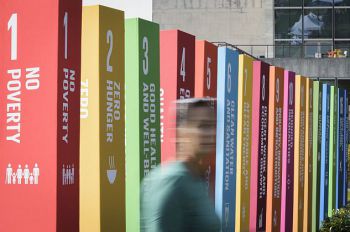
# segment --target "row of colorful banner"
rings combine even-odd
[[[293,72],[258,61],[225,47],[220,47],[218,63],[217,128],[216,177],[216,196],[215,201],[217,212],[221,217],[223,231],[318,231],[324,219],[332,215],[332,211],[347,205],[347,159],[348,107],[347,90],[298,75]],[[238,91],[230,86],[238,87]]]
[[[278,67],[272,66],[225,46],[219,47],[206,41],[196,40],[195,36],[176,30],[160,31],[158,24],[140,19],[124,19],[124,12],[101,6],[88,6],[81,9],[81,1],[57,0],[35,0],[28,2],[14,0],[4,3],[0,11],[0,60],[0,177],[3,181],[0,185],[0,231],[140,231],[140,182],[157,165],[175,160],[177,154],[175,143],[177,121],[174,106],[175,99],[198,97],[217,98],[217,137],[216,150],[209,161],[207,171],[208,193],[215,202],[215,207],[221,219],[223,231],[316,231],[332,209],[344,206],[346,202],[346,183],[347,91],[343,89],[303,77]]]

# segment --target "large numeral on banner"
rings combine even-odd
[[[182,49],[182,56],[181,63],[180,72],[180,76],[182,76],[183,83],[184,81],[185,83],[185,78],[186,74],[185,67],[186,58],[185,57],[186,49],[184,46]]]
[[[227,90],[229,94],[231,91],[232,76],[231,75],[232,70],[231,63],[228,63],[228,75],[227,86]]]
[[[68,12],[65,12],[64,19],[64,27],[65,33],[64,31],[65,37],[65,54],[64,56],[66,60],[68,57]]]
[[[207,89],[210,90],[211,80],[211,69],[210,71],[211,58],[209,57],[207,57]]]
[[[290,83],[289,86],[289,105],[292,105],[294,100],[293,97],[294,92],[294,88],[293,83]]]
[[[276,101],[278,104],[280,97],[280,81],[278,77],[276,80]]]
[[[265,75],[262,75],[262,100],[265,101],[266,93],[266,79]]]
[[[310,89],[309,94],[309,103],[311,110],[313,106],[313,93],[312,89]]]
[[[248,71],[246,68],[244,71],[244,96],[246,96],[247,84],[248,75]]]
[[[17,13],[13,13],[15,14],[12,14],[8,22],[8,30],[11,30],[11,60],[17,60],[17,41],[18,43],[17,36],[18,34],[17,27],[18,29],[17,24],[18,22],[17,17]]]
[[[148,39],[149,38],[145,37],[144,36],[143,41],[144,56],[143,63],[143,71],[144,75],[148,75],[149,71],[148,54],[148,48],[149,46]]]
[[[110,30],[108,30],[107,33],[106,38],[107,36],[107,43],[110,45],[109,50],[107,55],[107,59],[106,63],[107,67],[107,72],[113,72],[113,68],[110,64],[111,54],[112,56],[113,44],[113,32]]]
[[[305,96],[304,90],[304,86],[302,86],[301,89],[301,98],[300,96],[301,102],[301,107],[304,107],[304,94]]]

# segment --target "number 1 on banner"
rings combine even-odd
[[[64,22],[65,36],[65,59],[69,58],[68,57],[68,12],[65,12],[64,18]]]
[[[8,22],[8,30],[11,30],[11,60],[17,60],[17,13],[13,13],[15,14],[12,14]]]

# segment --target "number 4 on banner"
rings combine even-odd
[[[186,60],[185,56],[186,58],[185,52],[186,54],[186,48],[184,47],[183,46],[182,53],[181,65],[180,72],[180,76],[182,76],[182,81],[185,82],[186,71],[184,70],[186,69],[185,66],[186,61],[185,58]]]
[[[12,14],[8,22],[8,30],[11,30],[11,60],[17,60],[17,13],[13,13],[15,14]]]

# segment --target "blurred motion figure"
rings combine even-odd
[[[208,156],[213,154],[212,152],[215,147],[215,114],[214,110],[211,106],[213,99],[200,98],[198,99],[189,99],[179,100],[176,102],[177,124],[178,123],[176,140],[177,160],[171,163],[163,164],[150,173],[142,182],[141,205],[141,231],[146,232],[184,231],[189,231],[193,232],[220,231],[220,223],[215,211],[213,202],[209,199],[206,184],[203,178],[208,165]]]

